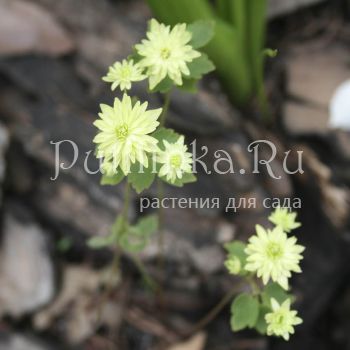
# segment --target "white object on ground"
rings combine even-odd
[[[336,90],[331,99],[329,107],[330,117],[329,122],[329,126],[332,128],[342,129],[350,131],[350,80],[347,80],[340,85]]]

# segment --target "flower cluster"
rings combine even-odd
[[[269,221],[276,226],[271,229],[266,229],[259,225],[256,225],[256,233],[249,239],[247,244],[237,241],[231,242],[225,246],[228,251],[228,257],[224,264],[231,274],[244,276],[253,286],[252,292],[256,294],[257,300],[252,297],[251,305],[255,304],[258,309],[260,303],[270,311],[265,313],[263,318],[265,322],[265,329],[262,330],[257,327],[258,330],[269,335],[282,336],[285,340],[289,340],[289,335],[294,333],[294,326],[303,322],[297,315],[296,311],[290,309],[291,299],[287,292],[289,289],[289,281],[293,272],[297,273],[301,273],[300,262],[303,258],[302,254],[305,248],[297,243],[296,237],[287,235],[292,230],[302,226],[296,219],[296,213],[291,212],[286,208],[277,208],[269,217]],[[233,328],[237,330],[237,322],[237,317],[234,317]],[[258,318],[259,310],[253,316]],[[238,308],[235,303],[233,308]],[[254,281],[257,277],[259,281]],[[254,324],[254,318],[251,323]]]
[[[191,74],[191,69],[195,71],[198,80],[198,72],[206,73],[210,64],[203,68],[203,61],[207,59],[203,54],[193,48],[192,33],[186,24],[177,24],[173,28],[151,19],[146,39],[135,45],[135,54],[127,59],[115,63],[110,67],[106,76],[101,79],[111,84],[112,91],[118,88],[124,93],[122,99],[116,97],[112,106],[102,104],[98,119],[93,124],[100,130],[93,141],[96,145],[96,157],[102,160],[101,169],[105,177],[119,176],[119,178],[126,176],[134,172],[134,166],[140,171],[151,168],[151,173],[158,173],[159,177],[165,181],[175,185],[182,185],[195,179],[192,173],[192,156],[184,142],[184,137],[164,128],[163,133],[158,130],[163,127],[160,117],[162,113],[167,113],[161,108],[149,109],[147,102],[140,103],[135,97],[131,98],[126,92],[132,88],[133,83],[148,79],[151,92],[161,91],[168,92],[172,86],[181,87],[185,79],[195,80]],[[201,57],[201,66],[197,61]],[[134,189],[140,188],[135,184]],[[192,62],[192,68],[188,65]]]

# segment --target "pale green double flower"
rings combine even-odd
[[[164,79],[168,76],[177,85],[183,85],[182,77],[190,74],[187,64],[202,54],[197,51],[189,44],[192,38],[192,34],[187,29],[187,24],[177,24],[172,28],[163,24],[159,23],[153,18],[150,23],[150,28],[147,34],[147,39],[143,39],[140,44],[135,45],[137,52],[142,58],[139,63],[142,67],[146,68],[146,72],[149,77],[149,81],[150,89],[152,89]]]
[[[248,244],[245,251],[248,256],[245,268],[247,271],[256,272],[257,276],[262,278],[262,280],[265,285],[271,280],[278,283],[281,287],[287,290],[288,288],[288,280],[293,272],[301,273],[299,263],[303,258],[301,254],[305,248],[302,246],[297,244],[297,239],[293,236],[288,238],[286,233],[278,226],[271,230],[265,230],[262,226],[258,225],[256,227],[256,235],[250,237]]]
[[[139,101],[133,105],[130,97],[125,94],[122,100],[115,98],[113,107],[102,104],[101,109],[100,118],[93,123],[100,131],[93,140],[97,145],[97,158],[104,158],[104,163],[103,167],[108,174],[115,173],[119,165],[125,175],[130,174],[130,168],[133,163],[138,162],[146,168],[148,167],[148,158],[147,153],[152,153],[157,151],[157,140],[149,134],[155,131],[159,124],[157,120],[161,113],[162,109],[147,110],[148,104],[147,102],[141,104]]]
[[[273,335],[282,337],[286,340],[289,340],[290,334],[294,334],[294,326],[298,325],[302,323],[302,319],[297,316],[297,312],[293,310],[290,310],[290,299],[285,300],[281,305],[273,298],[271,300],[271,305],[272,311],[264,316],[267,323],[267,335]]]

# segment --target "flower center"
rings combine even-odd
[[[167,48],[162,48],[160,54],[161,58],[165,60],[169,58],[170,57],[170,53],[171,53],[169,49]]]
[[[170,162],[171,166],[175,168],[179,168],[182,162],[182,160],[181,156],[177,154],[178,155],[174,155],[170,157]]]
[[[276,321],[277,325],[282,326],[284,323],[284,315],[280,314],[279,313],[276,317]]]
[[[127,137],[129,134],[129,129],[127,125],[125,124],[123,124],[118,127],[117,127],[115,131],[117,139],[120,141],[124,141]]]
[[[130,77],[131,71],[129,67],[125,67],[121,69],[120,74],[120,78],[123,80],[128,80]]]
[[[273,260],[277,259],[281,257],[283,252],[281,245],[274,242],[270,242],[267,247],[266,252],[268,257]]]

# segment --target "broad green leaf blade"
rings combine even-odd
[[[100,237],[102,236],[94,237],[90,238],[87,243],[90,248],[94,248],[96,249],[105,247],[110,246],[116,243],[117,243],[118,238],[122,232],[125,228],[125,222],[124,218],[120,215],[116,219],[111,228],[111,232],[108,236]]]
[[[214,34],[215,21],[211,20],[199,20],[192,23],[187,26],[187,30],[192,33],[192,38],[190,42],[190,45],[195,49],[200,48],[204,46],[209,43],[209,41],[213,38]]]
[[[203,53],[201,56],[193,60],[192,62],[188,63],[188,67],[190,72],[189,78],[199,80],[204,75],[214,70],[215,68],[213,62],[209,59],[207,55]]]
[[[166,149],[165,148],[163,141],[164,140],[168,141],[170,143],[175,143],[179,138],[181,136],[172,129],[166,128],[161,127],[163,128],[160,128],[153,133],[152,136],[158,140],[158,147],[162,150]]]
[[[197,180],[196,176],[194,174],[190,173],[184,173],[181,179],[178,178],[174,181],[176,182],[171,182],[166,179],[166,177],[161,177],[162,180],[167,183],[173,186],[178,187],[182,187],[186,184],[196,182]]]
[[[168,24],[173,25],[180,23],[191,23],[199,19],[213,19],[213,12],[209,2],[201,0],[146,0],[157,18],[163,21]]]
[[[223,19],[227,21],[230,21],[230,6],[229,1],[231,0],[216,0],[215,2],[216,10],[219,16]]]
[[[290,298],[290,296],[279,284],[272,282],[271,281],[264,289],[262,295],[262,300],[264,305],[268,307],[271,307],[271,298],[274,298],[279,304],[283,303],[286,299]]]
[[[126,226],[126,223],[122,215],[119,215],[116,219],[111,228],[111,235],[114,237],[115,241],[116,241],[121,233],[122,233]]]
[[[157,215],[150,215],[140,218],[139,220],[135,227],[136,230],[141,234],[147,236],[154,234],[158,229],[159,222],[158,217]]]
[[[131,230],[124,234],[120,237],[119,242],[120,246],[126,251],[132,253],[138,253],[142,251],[144,249],[148,242],[147,237],[136,234]]]
[[[125,176],[121,169],[118,169],[118,173],[112,176],[102,175],[101,181],[101,185],[117,185],[123,180]]]
[[[128,176],[128,181],[137,193],[139,194],[146,189],[150,188],[150,187],[154,181],[155,177],[156,169],[154,169],[153,165],[151,160],[149,160],[149,163],[147,168],[143,167],[140,163],[137,162],[131,166],[131,171],[129,175]]]
[[[183,91],[190,93],[195,93],[198,91],[198,87],[197,86],[198,80],[194,79],[189,79],[185,78],[187,79],[183,79],[183,83],[181,86],[177,86],[177,88]]]
[[[127,232],[124,233],[120,236],[119,243],[123,249],[131,253],[137,253],[143,250],[147,244],[151,235],[155,233],[158,229],[158,217],[155,215],[151,215],[139,219],[136,225],[129,227]]]
[[[152,93],[157,92],[166,93],[170,91],[173,86],[175,86],[175,84],[172,79],[170,79],[167,75],[162,81],[151,90]]]
[[[270,308],[269,308],[264,305],[260,305],[258,319],[256,323],[255,328],[260,334],[265,335],[267,330],[267,324],[265,319],[265,315],[270,312]]]
[[[266,13],[267,11],[267,0],[252,0],[248,1],[245,1],[247,14],[247,26],[245,39],[246,45],[247,59],[250,65],[250,70],[252,77],[253,90],[252,92],[257,95],[260,105],[263,114],[267,114],[267,104],[264,83],[264,57],[261,53],[265,45],[265,41],[267,17]]]
[[[231,321],[231,326],[233,331],[238,331],[248,327],[249,328],[253,328],[258,320],[259,312],[259,304],[258,300],[254,297],[246,293],[242,293],[236,297],[231,306],[231,314],[232,312]]]

